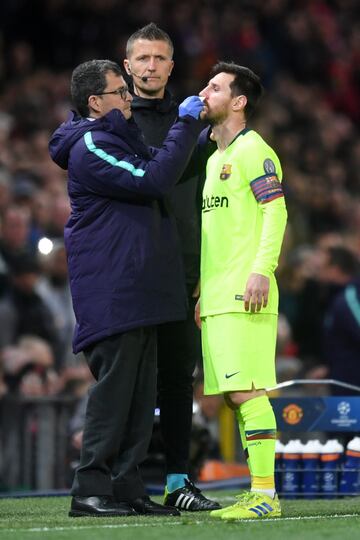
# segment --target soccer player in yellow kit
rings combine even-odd
[[[282,187],[282,169],[277,155],[258,133],[247,127],[247,122],[262,95],[262,86],[258,77],[250,69],[230,63],[221,62],[214,67],[209,83],[200,93],[205,105],[203,116],[212,126],[212,132],[217,144],[217,149],[207,162],[206,177],[203,193],[201,267],[201,297],[196,310],[197,324],[201,325],[204,363],[205,394],[224,394],[225,401],[235,411],[244,450],[247,456],[251,477],[251,491],[242,494],[235,505],[211,512],[212,517],[228,520],[281,516],[280,503],[275,492],[274,471],[276,420],[265,389],[276,384],[275,371],[275,350],[277,330],[278,290],[274,275],[286,226],[287,214]]]

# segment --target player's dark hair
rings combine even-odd
[[[133,45],[135,41],[141,39],[151,41],[164,41],[168,44],[171,51],[171,58],[174,51],[174,47],[171,39],[169,35],[164,31],[158,27],[155,23],[152,22],[147,25],[139,29],[131,35],[128,39],[126,47],[126,54],[128,59],[131,54]]]
[[[73,103],[79,113],[83,117],[87,117],[90,113],[88,105],[88,99],[90,95],[101,94],[105,89],[107,85],[106,75],[108,72],[112,72],[116,75],[121,76],[123,75],[122,69],[117,63],[110,60],[91,60],[78,65],[73,71],[71,79],[71,94]]]
[[[246,67],[238,65],[232,62],[219,62],[212,68],[211,73],[212,77],[220,73],[225,73],[234,75],[234,80],[230,83],[231,95],[234,97],[241,95],[245,95],[247,99],[247,103],[244,110],[246,119],[250,118],[257,106],[264,90],[259,77],[252,71]]]

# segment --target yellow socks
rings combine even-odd
[[[267,396],[261,396],[250,400],[241,404],[237,412],[237,417],[239,425],[239,429],[245,451],[245,444],[248,454],[248,461],[251,474],[251,491],[260,492],[266,494],[273,498],[275,493],[274,474],[275,448],[276,432],[276,422],[272,407]],[[245,435],[245,442],[243,440],[242,431]]]

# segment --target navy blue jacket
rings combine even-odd
[[[65,243],[67,251],[70,283],[76,320],[73,348],[75,353],[104,338],[130,329],[186,318],[186,290],[178,285],[184,281],[175,226],[161,199],[173,186],[184,171],[201,129],[201,122],[187,116],[175,123],[160,150],[146,147],[134,120],[126,121],[120,111],[113,110],[102,118],[92,121],[74,115],[57,129],[51,138],[49,146],[51,157],[61,167],[68,170],[68,190],[71,202],[71,215],[65,229]]]

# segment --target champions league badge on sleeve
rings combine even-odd
[[[276,168],[274,162],[269,158],[268,158],[264,160],[263,166],[265,173],[270,174],[274,173],[276,172]]]
[[[220,174],[220,180],[226,180],[231,176],[232,170],[232,165],[230,164],[224,164],[222,167]]]

